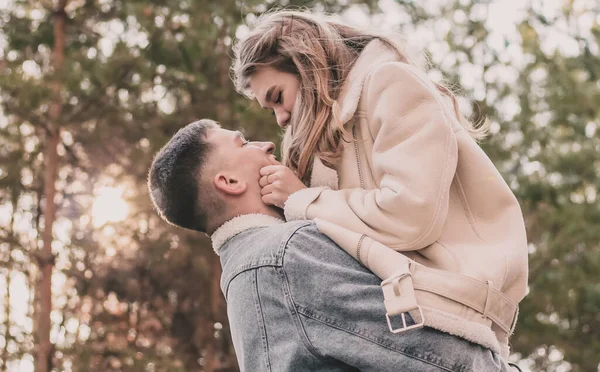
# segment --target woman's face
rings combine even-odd
[[[299,90],[300,82],[296,75],[289,73],[279,71],[273,68],[267,67],[259,70],[254,73],[250,79],[250,88],[262,108],[267,109],[271,109],[276,117],[277,122],[280,127],[284,128],[289,124],[292,112]]]

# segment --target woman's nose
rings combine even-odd
[[[283,128],[288,124],[290,117],[290,113],[283,109],[284,108],[280,108],[275,110],[275,114],[277,121],[278,125]]]

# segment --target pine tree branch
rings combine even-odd
[[[93,117],[105,110],[105,108],[98,104],[99,102],[96,96],[78,105],[79,109],[73,112],[69,115],[66,115],[64,119],[65,123],[79,123],[85,121],[85,117]],[[105,92],[109,88],[113,81],[122,82],[130,75],[134,68],[134,64],[127,64],[125,67],[121,66],[120,73],[115,79],[104,85],[98,90],[101,92]],[[101,100],[105,100],[105,96],[101,96]]]

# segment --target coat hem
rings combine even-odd
[[[488,327],[477,323],[462,319],[454,315],[435,309],[426,307],[422,307],[423,313],[425,320],[425,325],[443,332],[456,336],[485,347],[499,354],[506,359],[508,356],[508,345],[501,345],[492,330]]]

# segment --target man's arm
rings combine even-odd
[[[297,323],[309,351],[316,357],[327,357],[335,359],[362,371],[456,371],[460,370],[479,371],[506,371],[508,367],[497,354],[455,336],[426,327],[397,334],[390,333],[387,326],[380,279],[361,265],[326,236],[320,233],[314,225],[309,225],[296,231],[287,244],[283,264],[290,309],[297,317]]]

